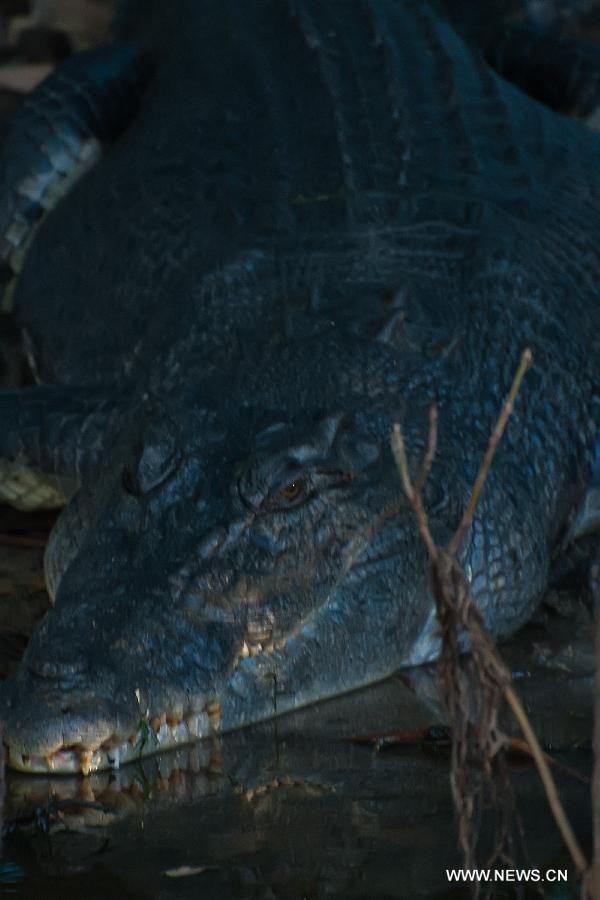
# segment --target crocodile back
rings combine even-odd
[[[295,293],[309,292],[322,271],[365,261],[365,280],[376,280],[382,291],[397,288],[403,271],[432,273],[462,289],[466,263],[487,254],[491,247],[506,258],[522,257],[542,284],[569,283],[572,303],[589,333],[594,324],[598,264],[593,238],[600,223],[600,181],[597,176],[598,139],[582,127],[548,111],[496,76],[425,3],[391,0],[324,3],[313,0],[259,0],[253,3],[179,0],[167,10],[152,6],[149,20],[160,32],[164,49],[159,72],[136,121],[104,160],[49,218],[30,254],[17,295],[17,314],[44,351],[40,371],[53,379],[124,378],[132,366],[132,350],[152,332],[153,353],[174,341],[186,317],[211,339],[215,353],[240,329],[249,336],[278,329],[292,270]],[[82,318],[97,348],[92,355],[71,340],[72,322]],[[131,37],[137,6],[124,3],[115,36]],[[382,275],[378,266],[401,254],[406,266]],[[347,305],[335,299],[327,313],[348,318]],[[81,247],[86,267],[71,253],[75,239]],[[35,281],[41,263],[47,274],[43,288]]]

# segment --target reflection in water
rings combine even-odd
[[[448,781],[448,754],[418,747],[377,754],[346,739],[352,735],[418,727],[439,720],[433,673],[426,668],[256,727],[125,767],[119,772],[95,774],[86,778],[8,777],[8,816],[27,815],[53,797],[48,834],[19,832],[6,840],[6,852],[27,874],[10,885],[20,898],[158,897],[162,898],[459,897],[468,896],[465,887],[450,889],[444,869],[459,866]],[[505,652],[543,740],[557,749],[589,742],[592,680],[586,645],[592,630],[578,621],[576,648],[572,639],[574,618],[552,617],[552,621],[530,626]],[[563,868],[569,866],[534,769],[528,765],[512,772],[528,848],[526,866]],[[585,846],[590,840],[589,785],[558,774],[559,787],[575,829]],[[570,751],[563,759],[589,775],[592,760],[589,750]],[[575,877],[566,887],[547,889],[545,897],[574,897]],[[508,884],[498,896],[515,897],[514,886]]]
[[[7,894],[17,893],[17,885],[22,881],[25,876],[25,872],[20,866],[8,859],[0,860],[0,892]]]

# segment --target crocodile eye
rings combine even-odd
[[[282,497],[288,502],[295,501],[304,488],[304,483],[300,478],[291,482],[281,493]]]
[[[278,492],[268,503],[268,508],[273,509],[287,509],[294,508],[302,504],[309,496],[307,479],[303,478],[297,478],[292,481],[283,489]]]

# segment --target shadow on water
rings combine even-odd
[[[0,894],[25,898],[217,898],[408,897],[449,898],[469,896],[465,886],[451,888],[445,869],[460,866],[448,782],[448,752],[415,747],[378,753],[348,741],[348,736],[424,726],[440,719],[433,672],[425,668],[259,726],[150,759],[117,772],[97,774],[84,778],[7,777],[7,817],[14,827],[6,837],[0,879]],[[591,768],[592,627],[581,612],[573,619],[551,610],[504,649],[540,737],[556,756],[589,776]],[[528,856],[520,865],[541,869],[570,867],[535,772],[529,764],[513,769],[513,778],[524,825]],[[591,832],[588,783],[557,773],[559,789],[576,832],[589,851]],[[576,896],[576,880],[571,871],[567,884],[545,885],[543,896],[562,900]],[[515,897],[514,885],[505,885],[497,896]],[[47,815],[41,814],[50,797],[54,797]]]

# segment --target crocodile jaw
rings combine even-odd
[[[202,738],[213,735],[218,728],[218,708],[214,705],[209,710],[180,721],[168,722],[164,716],[162,721],[151,723],[144,720],[129,740],[106,747],[87,748],[79,747],[64,747],[46,755],[29,754],[10,742],[6,746],[6,761],[12,769],[29,774],[50,774],[57,775],[88,774],[110,769],[117,769],[122,765],[150,755],[190,744]]]

